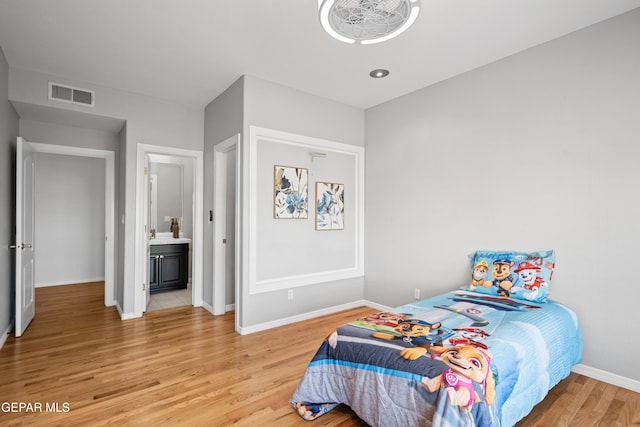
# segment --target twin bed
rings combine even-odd
[[[454,291],[355,320],[330,333],[313,358],[291,400],[292,405],[301,417],[312,421],[339,404],[347,404],[363,420],[373,426],[512,426],[542,400],[550,389],[569,374],[572,367],[582,359],[582,340],[579,322],[574,312],[564,305],[546,299],[554,263],[549,263],[545,272],[541,257],[524,259],[510,253],[511,261],[501,253],[483,261],[472,258],[472,268],[481,263],[492,273],[480,284],[474,280],[465,290]],[[512,271],[524,266],[535,270],[538,286],[525,286],[526,274],[514,275],[507,281],[497,281],[499,262],[509,261]]]

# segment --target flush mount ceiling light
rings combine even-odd
[[[420,0],[318,0],[320,22],[327,33],[338,40],[348,43],[372,44],[388,40],[402,33],[414,23],[419,13],[420,7]]]

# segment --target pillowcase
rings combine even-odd
[[[469,256],[472,270],[470,283],[462,289],[494,296],[503,296],[541,303],[547,302],[551,280],[555,264],[555,255],[553,250],[528,253],[509,251],[477,251]]]

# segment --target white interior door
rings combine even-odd
[[[20,337],[24,332],[35,315],[34,255],[34,198],[35,152],[30,143],[18,136],[17,141],[16,174],[16,208],[15,263],[15,299],[16,303],[15,318],[15,336]]]

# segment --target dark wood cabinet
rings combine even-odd
[[[150,293],[179,289],[186,289],[188,282],[188,272],[189,244],[183,244],[151,245],[150,250],[150,264],[149,279]]]
[[[148,280],[149,280],[150,291],[152,294],[157,287],[158,283],[158,272],[159,256],[151,254],[149,262],[149,276]],[[153,246],[151,250],[153,253]]]

